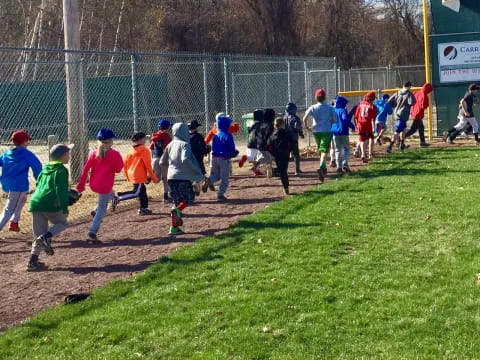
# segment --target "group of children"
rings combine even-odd
[[[238,156],[233,135],[239,131],[239,125],[222,112],[216,115],[216,125],[204,138],[198,131],[201,125],[198,121],[174,124],[164,119],[158,122],[158,131],[151,135],[150,147],[146,145],[147,135],[138,131],[132,138],[132,147],[124,159],[113,147],[115,135],[111,129],[102,129],[97,133],[98,147],[89,154],[76,187],[79,193],[84,192],[88,181],[91,190],[98,195],[96,208],[92,212],[93,219],[86,236],[88,242],[92,244],[101,243],[97,236],[109,204],[114,212],[119,202],[139,198],[139,216],[150,215],[146,184],[162,182],[164,191],[163,199],[165,203],[172,203],[170,235],[182,234],[183,212],[201,192],[215,191],[215,183],[220,181],[217,196],[218,201],[225,201],[231,173],[231,159]],[[431,84],[425,84],[421,93],[412,94],[409,89],[411,83],[406,83],[403,89],[390,98],[386,95],[376,101],[376,93],[368,92],[363,100],[350,111],[347,110],[348,99],[338,95],[334,107],[327,104],[325,91],[320,89],[315,92],[317,103],[306,110],[303,121],[297,116],[296,104],[288,103],[284,114],[278,115],[273,109],[255,110],[253,114],[253,122],[248,128],[247,154],[239,158],[239,167],[243,166],[246,161],[252,162],[253,176],[263,176],[260,165],[265,165],[267,171],[280,178],[285,194],[289,194],[288,165],[292,154],[295,165],[295,175],[301,175],[299,145],[299,139],[304,137],[303,127],[313,133],[320,156],[320,165],[317,171],[319,179],[323,182],[327,171],[326,158],[331,146],[335,150],[330,161],[337,167],[337,173],[349,172],[349,130],[357,130],[362,159],[366,162],[372,157],[374,140],[381,142],[387,115],[394,113],[397,118],[396,137],[386,150],[391,150],[396,140],[404,150],[406,122],[412,106],[418,105],[413,112],[414,123],[407,136],[418,130],[423,146],[423,112],[428,105],[428,94],[431,90]],[[8,199],[0,223],[0,230],[10,221],[9,230],[19,231],[19,219],[29,188],[28,175],[30,167],[38,183],[30,201],[29,209],[32,213],[34,239],[27,267],[28,272],[43,269],[37,258],[43,250],[47,255],[54,255],[51,239],[67,227],[69,200],[69,173],[64,165],[69,162],[71,146],[57,144],[50,151],[50,161],[43,168],[37,157],[27,149],[31,137],[24,131],[15,131],[11,137],[14,147],[0,156],[1,180],[4,191],[8,193]],[[132,191],[115,193],[113,189],[115,177],[121,171],[132,185]],[[211,153],[209,177],[205,168],[205,157]],[[470,100],[466,99],[462,106],[473,115],[473,111],[469,108]],[[271,167],[273,160],[276,164],[276,170]],[[308,121],[310,117],[314,120],[310,126]]]

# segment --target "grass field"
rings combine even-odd
[[[379,160],[355,175],[325,184],[303,195],[292,197],[243,220],[227,234],[216,238],[206,238],[165,258],[132,281],[117,281],[95,292],[91,298],[81,303],[51,309],[0,336],[0,359],[332,359],[383,359],[477,358],[480,351],[480,342],[476,339],[480,326],[480,288],[475,279],[479,271],[478,177],[480,173],[479,150],[468,148],[446,148],[413,151]]]

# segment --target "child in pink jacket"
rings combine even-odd
[[[112,190],[114,184],[115,174],[121,172],[123,168],[123,162],[122,157],[119,152],[111,148],[115,137],[114,133],[109,129],[101,129],[96,136],[99,141],[99,146],[97,150],[92,151],[84,167],[76,189],[81,192],[85,191],[85,186],[88,175],[90,175],[90,189],[98,194],[98,201],[96,210],[92,214],[94,218],[87,234],[87,242],[92,243],[100,243],[97,236],[101,223],[106,213],[109,200],[112,204],[112,209],[114,212],[118,201]]]

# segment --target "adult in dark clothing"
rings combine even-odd
[[[479,127],[473,111],[474,104],[476,104],[478,100],[476,96],[480,87],[476,84],[470,84],[468,91],[462,99],[461,99],[459,107],[459,114],[458,116],[459,122],[444,135],[444,139],[449,143],[453,143],[456,137],[469,125],[471,125],[472,129],[475,139],[477,146],[480,142],[478,135]]]
[[[267,141],[267,147],[270,153],[274,156],[277,167],[277,171],[280,176],[285,195],[289,195],[289,190],[288,167],[292,141],[289,133],[285,130],[285,126],[284,119],[280,117],[276,118],[274,123],[275,127],[274,131]]]
[[[299,137],[303,139],[304,138],[302,121],[296,114],[297,110],[297,106],[293,103],[287,103],[285,114],[283,118],[285,123],[285,129],[289,134],[291,138],[292,144],[292,148],[291,150],[295,164],[296,172],[295,170],[295,175],[301,174],[300,163],[301,159],[299,149]]]
[[[203,175],[207,174],[206,173],[204,162],[204,157],[211,151],[211,147],[205,143],[204,138],[198,131],[198,129],[201,125],[196,119],[188,124],[188,128],[190,133],[190,143],[192,151],[194,156],[197,161]]]

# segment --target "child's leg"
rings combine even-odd
[[[220,161],[220,174],[221,182],[219,188],[219,190],[217,196],[220,197],[224,196],[228,188],[229,182],[230,170],[231,164],[230,160],[219,159]]]
[[[68,226],[67,215],[62,213],[63,212],[56,212],[54,213],[47,213],[46,212],[48,221],[50,221],[53,225],[49,228],[47,233],[45,235],[50,238],[59,234],[65,230],[66,230]]]
[[[418,129],[419,131],[419,125],[420,121],[416,121],[414,120],[410,129],[406,132],[405,136],[406,138],[411,136],[417,132]]]
[[[374,142],[373,135],[372,137],[368,139],[369,153],[369,158],[373,158],[373,150]]]
[[[139,184],[139,190],[140,188],[139,197],[139,201],[140,209],[148,209],[149,202],[148,199],[146,188],[145,184]]]
[[[279,156],[275,156],[275,160],[280,177],[282,184],[283,188],[287,191],[289,187],[288,170],[288,156],[283,157]]]
[[[132,191],[123,192],[119,192],[117,198],[118,202],[127,200],[139,197],[141,191],[140,184],[134,184],[133,187]]]
[[[107,211],[108,205],[109,202],[113,195],[114,194],[110,193],[108,194],[98,194],[98,199],[96,211],[94,218],[90,227],[89,232],[94,233],[92,234],[97,234],[100,228],[103,219]]]
[[[160,172],[160,176],[158,178],[162,180],[164,196],[164,200],[168,200],[168,191],[169,193],[167,174],[168,176],[168,165],[166,165],[160,167],[161,171]]]
[[[367,141],[363,140],[361,142],[361,149],[362,159],[364,159],[368,156],[366,156],[367,148]]]
[[[17,223],[19,222],[21,212],[26,201],[26,192],[9,192],[7,202],[4,209],[0,222],[0,230],[3,229],[6,224],[11,220]]]
[[[332,139],[330,146],[330,164],[333,165],[333,164],[336,160],[336,148],[334,140]]]
[[[417,122],[419,122],[418,126],[418,130],[421,144],[425,144],[427,142],[425,142],[424,125],[423,120],[419,121]]]
[[[299,141],[297,140],[292,142],[292,154],[294,159],[296,171],[297,173],[300,172],[300,160],[299,145]]]
[[[221,172],[220,163],[222,160],[222,159],[214,157],[215,158],[212,158],[211,170],[209,180],[213,183],[221,179]]]
[[[337,135],[335,137],[334,135],[333,141],[335,145],[335,158],[337,169],[341,169],[342,164],[343,160],[343,145],[342,141],[341,136]]]
[[[345,136],[344,143],[344,149],[343,164],[343,168],[348,168],[348,164],[350,153],[350,147],[349,140],[349,136]]]
[[[34,240],[32,244],[31,255],[36,257],[36,259],[43,249],[39,243],[35,240],[39,237],[48,233],[48,218],[44,215],[47,213],[39,212],[32,212],[33,224],[33,232]]]

